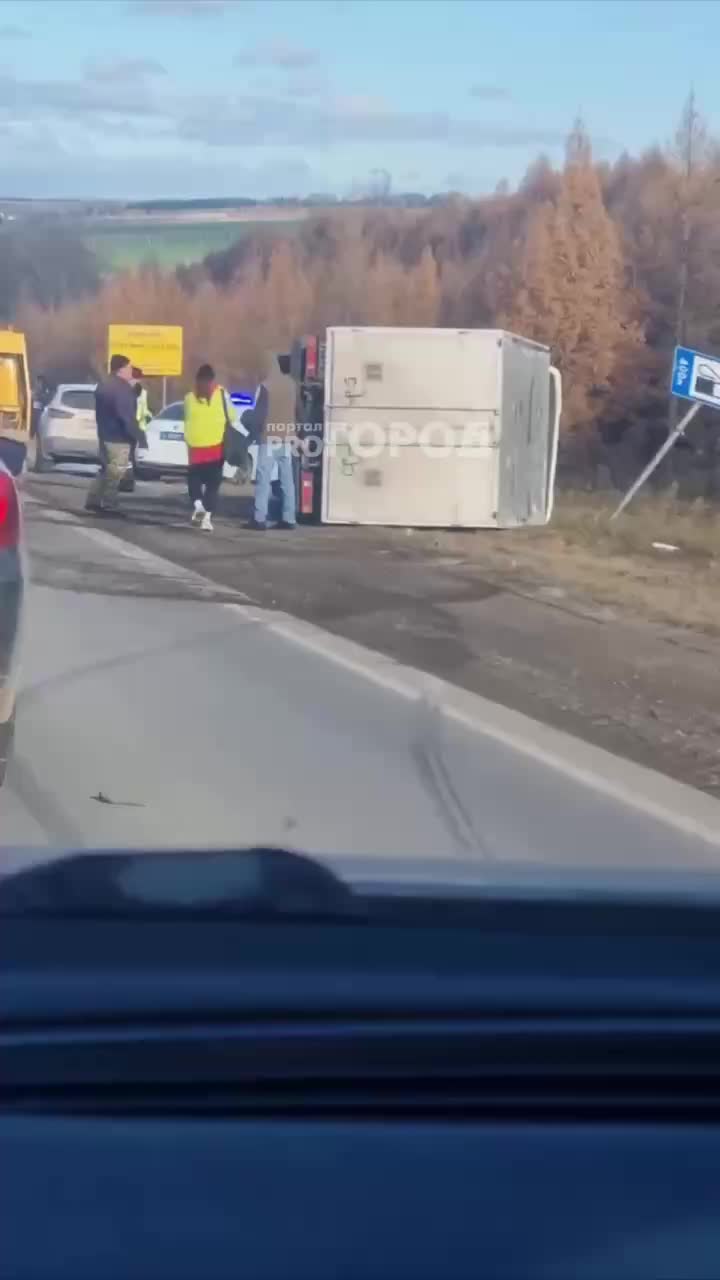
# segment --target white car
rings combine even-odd
[[[150,421],[146,430],[147,448],[138,447],[135,462],[135,473],[138,479],[155,479],[165,475],[184,475],[188,470],[188,453],[184,438],[183,401],[177,401],[168,405]],[[249,445],[248,453],[252,459],[252,480],[254,481],[257,462],[257,445]],[[225,475],[232,476],[236,470],[226,465]],[[244,428],[238,425],[240,432],[247,434]],[[275,466],[274,480],[278,470]]]
[[[79,461],[92,463],[98,461],[98,442],[95,413],[95,384],[59,384],[49,402],[41,412],[37,426],[35,468],[39,471],[46,470],[52,463],[59,462]]]
[[[146,430],[147,447],[138,446],[135,459],[135,472],[138,479],[150,479],[159,478],[163,475],[184,475],[188,470],[188,453],[184,438],[183,401],[177,401],[166,406],[148,424]]]

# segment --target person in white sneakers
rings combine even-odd
[[[205,508],[201,499],[195,499],[193,505],[193,511],[191,517],[191,524],[200,524],[201,529],[205,531],[213,531],[212,521],[211,517],[213,513]]]
[[[189,455],[188,488],[192,506],[191,523],[198,524],[203,531],[213,531],[212,520],[223,475],[225,427],[232,421],[230,401],[223,387],[217,384],[215,372],[208,363],[198,368],[194,390],[184,397],[184,433]]]

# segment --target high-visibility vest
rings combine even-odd
[[[222,387],[216,387],[209,402],[205,400],[199,400],[194,392],[187,393],[184,402],[184,434],[187,445],[192,448],[206,448],[223,442],[227,418],[225,414],[230,412],[227,396]]]
[[[152,416],[149,410],[147,391],[143,386],[137,397],[136,414],[138,425],[144,430],[146,425],[150,420]]]

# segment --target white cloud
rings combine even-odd
[[[320,60],[319,54],[316,50],[281,39],[277,39],[259,47],[254,52],[237,54],[234,60],[235,65],[246,66],[251,64],[269,66],[287,71],[296,71],[316,66]]]
[[[138,116],[157,114],[162,109],[143,82],[121,82],[46,80],[21,80],[9,75],[0,75],[0,109],[13,119],[35,118],[42,115],[50,116],[54,119],[61,117],[95,116],[102,113]]]
[[[216,18],[224,15],[231,7],[229,0],[130,0],[128,7],[129,12],[136,16],[152,18],[182,18],[197,19]],[[233,5],[238,0],[232,0]]]
[[[507,100],[510,95],[508,90],[498,85],[479,83],[474,83],[470,89],[470,93],[474,98],[485,101],[494,101]]]
[[[272,145],[319,147],[368,142],[385,144],[419,142],[442,145],[515,147],[552,146],[562,142],[562,133],[532,125],[522,126],[455,116],[442,112],[408,112],[392,108],[377,98],[342,97],[319,103],[294,102],[290,108],[283,97],[248,96],[232,101],[206,103],[205,108],[191,107],[179,126],[181,133],[189,138],[218,147]]]
[[[3,140],[3,185],[35,192],[36,159],[42,149],[47,155],[46,188],[60,184],[60,194],[136,195],[149,194],[281,194],[284,188],[273,179],[279,173],[288,194],[328,187],[328,174],[310,169],[307,184],[302,180],[306,153],[315,158],[325,150],[336,149],[332,168],[351,173],[354,165],[416,167],[427,175],[437,163],[437,179],[455,164],[468,166],[468,159],[454,161],[445,153],[451,148],[477,153],[481,148],[526,149],[553,147],[562,143],[562,135],[531,120],[524,124],[475,118],[470,114],[404,110],[375,95],[329,92],[322,69],[303,76],[298,59],[314,57],[310,51],[272,45],[281,73],[270,68],[265,92],[238,91],[194,92],[171,79],[160,62],[138,54],[99,55],[85,65],[84,79],[49,78],[23,79],[0,72],[0,118],[14,153],[9,157]],[[260,159],[263,150],[277,159],[263,169]],[[257,168],[248,167],[248,148],[259,158]],[[63,148],[62,162],[52,160],[58,145]],[[23,154],[22,131],[27,139],[27,154]],[[242,174],[254,185],[246,189]]]
[[[352,119],[371,119],[379,115],[386,116],[391,110],[386,100],[378,96],[370,95],[355,94],[353,95],[341,95],[334,98],[330,104],[330,110],[341,118]]]
[[[208,162],[207,158],[180,152],[173,154],[166,151],[135,155],[130,163],[122,163],[105,148],[92,154],[92,165],[88,165],[87,155],[74,152],[54,155],[48,145],[42,152],[20,151],[9,159],[4,153],[2,193],[36,198],[85,198],[131,200],[167,197],[201,198],[209,195],[231,198],[246,196],[257,198],[306,193],[326,186],[325,176],[317,175],[303,159],[280,157],[273,161],[256,165],[226,165]]]
[[[290,98],[314,98],[328,95],[328,85],[325,79],[314,74],[312,77],[295,75],[287,79],[284,88],[285,94]]]
[[[167,74],[166,68],[156,60],[148,58],[114,56],[110,56],[91,59],[85,64],[84,73],[87,80],[113,84],[135,83],[149,77]]]
[[[315,98],[294,97],[289,91],[237,94],[184,94],[172,88],[160,63],[151,58],[120,56],[96,59],[85,66],[85,80],[46,79],[28,80],[0,74],[0,108],[8,119],[81,120],[101,134],[106,119],[164,121],[177,138],[224,148],[256,146],[325,147],[355,143],[423,143],[441,146],[502,147],[553,146],[563,141],[563,134],[537,126],[459,116],[444,112],[403,111],[377,96],[347,94]]]

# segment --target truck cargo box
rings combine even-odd
[[[324,460],[322,480],[322,518],[324,522],[437,527],[509,527],[547,523],[552,507],[560,407],[560,379],[546,347],[502,330],[336,327],[328,329],[325,361]]]

